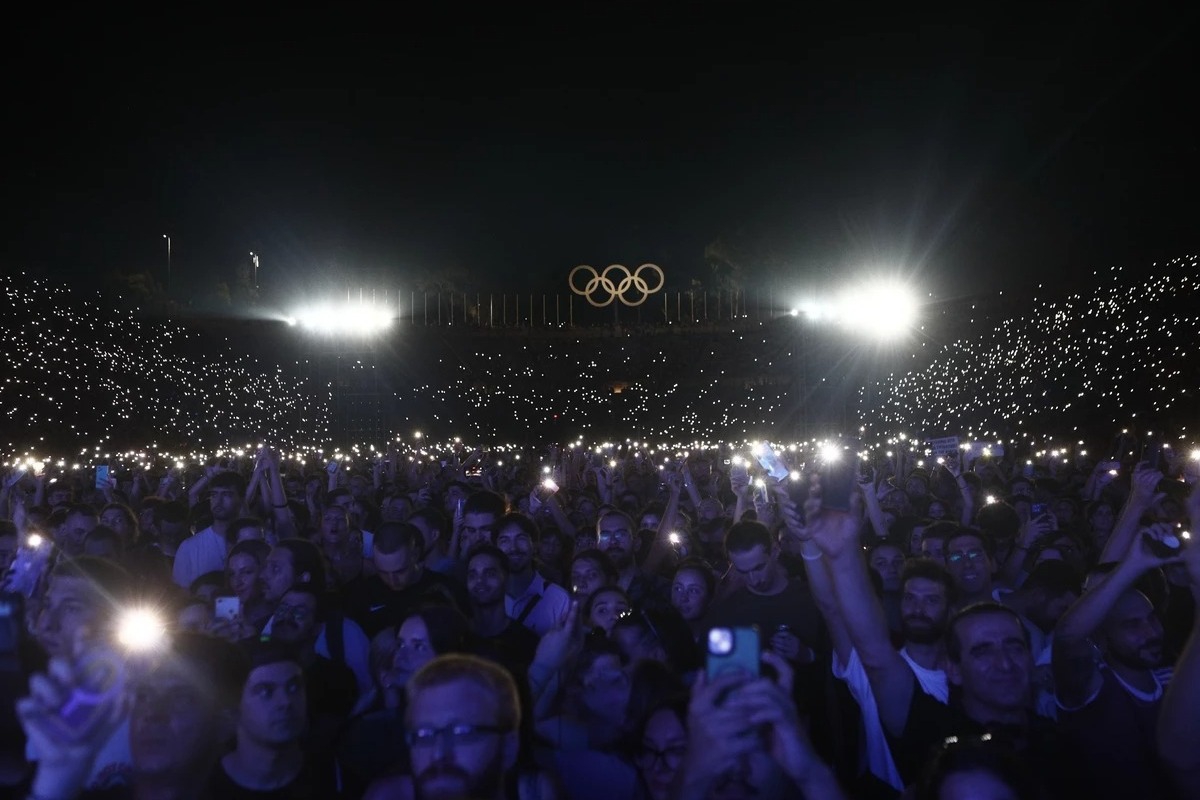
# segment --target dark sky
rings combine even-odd
[[[1085,4],[1003,6],[919,20],[908,8],[881,18],[852,3],[840,18],[796,4],[772,13],[732,4],[563,5],[559,11],[488,18],[455,3],[447,13],[396,5],[373,15],[341,10],[253,16],[77,18],[60,11],[13,31],[7,53],[9,152],[3,268],[31,268],[83,277],[165,266],[164,232],[172,235],[175,280],[222,275],[253,249],[262,256],[264,284],[298,286],[335,267],[338,280],[401,283],[408,277],[457,268],[484,277],[483,291],[521,283],[553,292],[574,264],[657,261],[675,284],[704,270],[704,245],[722,236],[752,265],[765,264],[797,283],[879,264],[905,272],[939,296],[1083,277],[1108,264],[1135,266],[1195,251],[1197,146],[1195,13]]]

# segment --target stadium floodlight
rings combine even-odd
[[[918,304],[916,296],[912,289],[897,280],[875,279],[847,287],[831,299],[805,299],[789,311],[791,316],[802,316],[812,322],[833,322],[857,334],[882,340],[898,338],[910,331],[917,320]]]
[[[857,332],[874,338],[887,339],[902,336],[911,329],[917,318],[917,300],[912,290],[900,282],[892,280],[872,280],[860,286],[849,288],[840,295],[836,306],[838,310],[836,317],[841,324]]]
[[[305,330],[319,334],[330,336],[367,337],[379,334],[391,327],[394,321],[394,314],[385,307],[369,304],[344,303],[339,305],[319,305],[297,312],[294,316],[284,319],[289,325],[298,323]]]

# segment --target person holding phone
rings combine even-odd
[[[815,752],[800,721],[792,695],[793,672],[787,661],[768,649],[762,653],[761,660],[775,671],[777,678],[760,677],[740,671],[727,672],[713,678],[700,674],[692,689],[686,720],[686,752],[677,768],[675,800],[705,800],[712,796],[744,796],[775,800],[800,796],[841,800],[847,798],[832,771]]]
[[[766,634],[763,646],[796,665],[812,664],[819,652],[827,651],[827,634],[812,596],[802,583],[790,579],[780,560],[780,546],[765,526],[755,520],[733,524],[725,538],[725,550],[732,568],[745,580],[744,586],[712,602],[704,622],[705,627],[733,627],[758,625]]]

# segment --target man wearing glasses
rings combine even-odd
[[[461,798],[497,800],[511,796],[522,798],[542,797],[551,800],[560,797],[552,781],[540,773],[516,773],[519,748],[520,706],[516,685],[508,672],[494,663],[470,655],[452,654],[438,657],[417,671],[407,684],[406,738],[411,752],[411,775],[378,780],[366,793],[364,800],[409,796],[422,800]],[[516,793],[508,791],[515,784]]]
[[[961,529],[957,534],[947,539],[945,551],[946,567],[954,578],[960,609],[977,602],[993,601],[993,573],[994,569],[987,541],[981,532],[970,529]]]

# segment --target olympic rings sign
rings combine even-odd
[[[571,271],[568,281],[571,289],[575,294],[583,296],[594,307],[602,308],[619,299],[622,304],[632,307],[641,305],[651,295],[661,290],[664,284],[664,274],[661,268],[656,265],[647,263],[640,266],[632,273],[623,265],[613,264],[598,273],[596,269],[588,265],[577,266]],[[576,285],[576,275],[582,271],[591,274],[582,288]],[[657,274],[657,282],[652,288],[643,276],[643,272],[652,272]],[[613,274],[619,275],[619,279],[614,283]],[[631,289],[634,293],[631,300],[629,293]],[[602,299],[596,300],[598,293]]]

